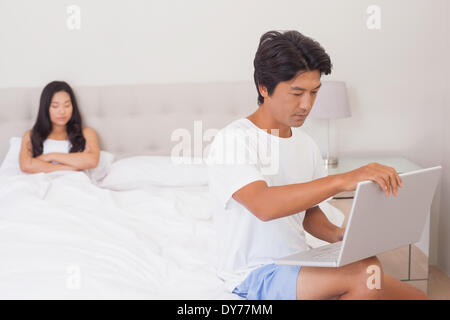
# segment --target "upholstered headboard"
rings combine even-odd
[[[235,119],[249,115],[257,106],[257,94],[253,82],[233,82],[231,83],[192,83],[180,84],[122,85],[95,87],[73,87],[83,117],[84,125],[94,128],[99,136],[102,150],[110,151],[119,156],[143,154],[154,155],[170,155],[173,147],[180,142],[170,140],[176,129],[185,129],[191,133],[192,146],[195,139],[202,139],[202,135],[210,128],[220,129]],[[0,160],[6,155],[10,136],[23,136],[24,132],[32,127],[37,115],[40,95],[43,88],[2,88],[0,92]],[[198,123],[194,133],[195,120],[202,121]]]

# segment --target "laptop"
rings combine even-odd
[[[280,265],[293,265],[323,267],[338,267],[419,241],[431,206],[432,200],[441,174],[442,166],[428,168],[399,174],[402,180],[403,187],[398,188],[398,196],[394,196],[391,192],[388,197],[378,184],[370,180],[359,182],[356,188],[355,195],[345,233],[342,241],[330,244],[277,259],[273,262]]]

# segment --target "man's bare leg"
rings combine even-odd
[[[388,300],[412,300],[416,299],[427,300],[428,296],[422,291],[404,282],[398,280],[386,274],[384,276],[384,288],[381,299]]]
[[[427,299],[427,296],[419,290],[409,285],[384,274],[380,261],[376,257],[372,257],[338,268],[302,267],[297,278],[297,299],[355,299]],[[379,273],[380,279],[379,288],[374,288],[368,285],[368,281],[372,274],[367,269],[373,265],[379,268]]]

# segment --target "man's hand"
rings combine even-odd
[[[306,211],[305,216],[303,220],[303,226],[304,230],[313,236],[321,240],[331,243],[342,241],[344,236],[345,228],[341,228],[330,222],[324,213],[319,206],[315,206]]]
[[[336,228],[335,239],[334,243],[335,242],[338,242],[343,240],[345,232],[345,228]]]
[[[394,168],[382,165],[378,163],[370,163],[370,164],[346,173],[342,174],[343,180],[342,187],[344,191],[354,191],[358,182],[367,180],[371,180],[377,183],[386,194],[388,197],[391,189],[392,189],[392,193],[396,196],[398,195],[398,187],[402,187],[402,181],[400,177]]]

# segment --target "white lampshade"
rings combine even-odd
[[[322,81],[322,85],[318,93],[314,104],[309,116],[316,119],[333,119],[351,117],[351,112],[348,101],[347,89],[344,81]]]

